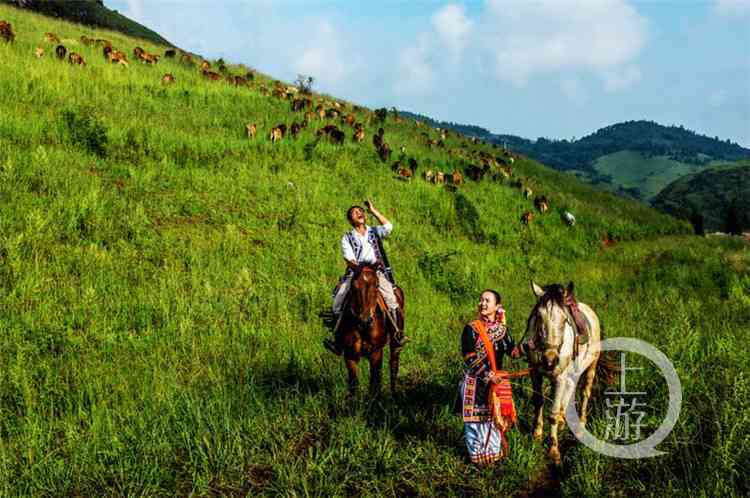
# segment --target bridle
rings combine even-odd
[[[363,332],[368,332],[371,328],[374,321],[375,315],[377,308],[377,300],[376,298],[368,311],[367,316],[363,319],[359,313],[354,309],[354,305],[358,303],[359,305],[364,307],[364,305],[361,301],[359,294],[359,289],[353,288],[351,294],[358,294],[356,301],[350,298],[349,309],[356,326]],[[364,267],[357,272],[353,277],[352,285],[354,288],[354,283],[361,275],[365,271],[370,271],[377,275],[373,269],[369,267]],[[377,295],[377,287],[376,289],[376,297]]]
[[[527,326],[528,331],[533,323],[535,329],[532,338],[533,341],[544,346],[547,349],[554,349],[559,357],[565,341],[565,326],[568,325],[575,331],[575,322],[569,309],[565,305],[561,305],[553,299],[549,299],[554,305],[562,309],[564,316],[564,321],[562,324],[562,339],[559,344],[551,348],[547,348],[547,341],[549,333],[546,329],[544,322],[541,318],[539,310],[542,302],[542,297],[532,311]]]

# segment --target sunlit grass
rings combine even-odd
[[[507,183],[470,182],[454,193],[420,180],[398,181],[376,155],[369,139],[378,126],[366,111],[356,115],[368,130],[366,143],[338,146],[314,141],[318,120],[294,139],[272,145],[266,135],[273,125],[301,120],[287,102],[259,94],[257,86],[271,81],[261,74],[252,89],[204,81],[196,69],[165,59],[152,68],[131,60],[130,68],[106,65],[98,48],[69,43],[88,60],[83,69],[56,60],[41,38],[47,30],[74,41],[82,34],[108,39],[129,55],[136,44],[153,53],[163,49],[112,33],[97,32],[1,6],[0,19],[10,20],[18,36],[15,45],[0,44],[0,325],[0,495],[371,495],[507,495],[532,486],[546,465],[541,447],[520,431],[512,435],[513,456],[493,469],[479,471],[464,461],[460,419],[451,410],[460,373],[458,340],[463,322],[471,317],[478,291],[489,286],[502,292],[514,336],[520,337],[533,302],[528,282],[576,281],[579,297],[600,313],[607,336],[636,336],[656,344],[674,361],[685,388],[684,416],[662,448],[669,456],[643,462],[613,461],[574,444],[564,455],[563,490],[572,495],[629,494],[746,494],[748,431],[747,379],[736,374],[749,368],[743,346],[750,310],[747,246],[735,242],[688,238],[689,226],[638,204],[596,190],[522,157],[513,164],[515,174],[551,200],[553,210],[524,229],[518,218],[534,205]],[[370,196],[396,227],[387,244],[398,281],[406,291],[408,332],[414,339],[402,356],[402,386],[396,398],[346,405],[344,365],[319,345],[327,333],[316,314],[330,305],[330,289],[343,269],[337,247],[346,208]],[[451,171],[459,163],[447,152],[463,148],[465,141],[453,134],[444,149],[429,149],[414,122],[396,123],[390,116],[384,128],[395,159],[402,144],[421,167]],[[104,128],[103,153],[90,146],[97,134],[72,134],[62,117],[66,111]],[[522,380],[516,393],[522,420],[530,420],[529,383]],[[578,224],[569,228],[558,217],[563,208],[575,213]],[[257,122],[260,136],[247,140],[244,124]],[[622,241],[612,249],[600,249],[606,234]],[[159,82],[166,71],[175,75],[176,84],[165,87]],[[45,46],[47,54],[37,61],[34,47]],[[485,144],[467,147],[499,153]]]

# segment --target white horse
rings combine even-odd
[[[569,283],[567,288],[555,283],[543,288],[532,282],[532,289],[538,300],[527,321],[526,336],[531,338],[534,348],[529,350],[527,355],[530,366],[533,389],[532,401],[535,409],[533,438],[539,442],[543,436],[543,409],[544,405],[543,382],[545,377],[549,378],[554,388],[554,398],[550,414],[550,429],[551,445],[548,454],[558,466],[561,462],[558,444],[558,430],[564,426],[564,412],[576,390],[562,373],[573,363],[579,370],[585,367],[583,393],[580,414],[581,427],[586,426],[587,408],[598,367],[606,375],[608,383],[612,381],[614,373],[618,372],[618,366],[610,360],[600,361],[601,326],[598,317],[590,307],[583,303],[576,304],[588,323],[586,335],[588,339],[584,344],[578,344],[575,331],[577,326],[570,307],[566,302],[573,296],[573,282]]]

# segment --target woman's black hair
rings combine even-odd
[[[358,205],[352,205],[347,211],[346,217],[349,222],[352,223],[352,214],[353,210],[358,209],[362,210],[364,213],[364,208]]]
[[[496,304],[501,304],[502,299],[500,294],[495,290],[493,289],[488,288],[484,290],[483,290],[481,294],[483,294],[486,292],[492,293],[494,295],[496,302]]]

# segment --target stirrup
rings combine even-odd
[[[323,346],[328,350],[334,354],[338,356],[341,356],[343,352],[337,345],[335,341],[327,338],[323,340]]]

